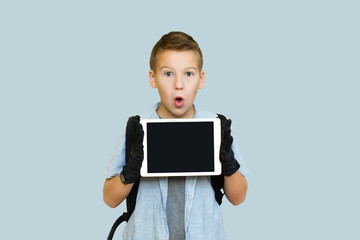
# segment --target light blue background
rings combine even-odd
[[[105,239],[113,222],[126,207],[111,209],[102,202],[103,171],[126,121],[127,117],[145,110],[158,100],[157,92],[148,85],[148,61],[151,49],[162,35],[172,30],[179,30],[189,33],[198,41],[204,54],[205,88],[199,92],[196,103],[200,108],[221,113],[233,119],[233,131],[250,170],[247,177],[249,185],[247,200],[236,208],[226,202],[222,206],[228,239],[359,239],[359,138],[360,22],[358,1],[279,1],[189,1],[95,1],[58,1],[1,1],[0,6],[0,43],[1,167],[0,239]]]

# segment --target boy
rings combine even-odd
[[[141,178],[137,196],[136,207],[123,232],[123,239],[140,240],[173,240],[188,239],[203,240],[225,240],[225,235],[220,208],[214,197],[214,191],[211,185],[209,176],[203,177],[179,177]],[[158,89],[160,100],[152,109],[141,117],[145,119],[158,118],[213,118],[218,116],[214,113],[198,111],[193,104],[198,90],[204,86],[205,74],[202,68],[203,62],[201,50],[195,40],[190,36],[181,32],[170,32],[162,37],[152,50],[150,61],[149,81],[151,86]],[[107,178],[104,184],[103,194],[104,202],[113,208],[119,205],[128,195],[135,181],[140,178],[140,170],[143,158],[143,131],[140,122],[140,116],[129,118],[127,126],[132,128],[135,132],[129,159],[125,160],[125,135],[121,138],[110,160],[105,173]],[[233,142],[230,132],[231,120],[227,120],[226,125],[222,129],[222,134],[220,156],[224,178],[224,191],[227,198],[232,204],[237,205],[245,200],[247,188],[247,183],[244,175],[248,172],[237,147]],[[173,143],[178,145],[181,152],[181,143]]]

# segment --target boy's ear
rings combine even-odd
[[[155,74],[153,70],[150,70],[149,73],[149,81],[152,88],[157,88],[155,78]]]
[[[202,89],[204,85],[205,79],[205,72],[202,70],[200,74],[200,75],[199,89]]]

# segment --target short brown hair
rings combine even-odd
[[[172,31],[167,34],[163,35],[160,40],[156,43],[152,50],[150,58],[150,69],[154,71],[155,73],[156,69],[156,66],[157,58],[162,51],[167,50],[180,50],[178,51],[187,50],[192,50],[197,52],[199,60],[199,71],[202,70],[203,62],[203,58],[202,53],[198,44],[191,36],[185,33],[177,31]]]

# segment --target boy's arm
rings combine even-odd
[[[230,176],[224,176],[224,191],[225,195],[230,202],[234,205],[238,205],[244,201],[246,197],[247,189],[247,182],[244,176],[238,171],[235,172],[235,173]]]
[[[121,183],[119,175],[116,176],[110,179],[106,179],[104,184],[103,191],[103,199],[104,201],[109,207],[114,208],[118,206],[129,194],[133,186],[133,183],[127,184]]]

